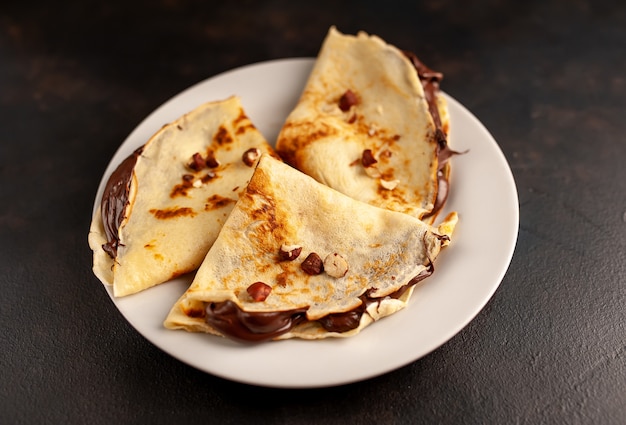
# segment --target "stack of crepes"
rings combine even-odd
[[[344,35],[331,27],[296,107],[288,116],[273,149],[247,117],[237,97],[205,104],[165,127],[120,165],[107,183],[100,208],[94,216],[88,241],[94,253],[94,271],[103,283],[113,285],[115,297],[129,295],[195,270],[190,288],[176,301],[164,322],[165,328],[217,334],[246,342],[293,338],[313,339],[352,336],[370,324],[405,307],[417,283],[434,273],[434,263],[441,249],[449,244],[458,216],[453,211],[437,225],[433,224],[448,195],[451,153],[447,141],[449,121],[445,99],[439,95],[440,74],[425,67],[413,53],[404,52],[374,36],[361,33],[355,36]]]

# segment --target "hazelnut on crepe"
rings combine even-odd
[[[447,145],[449,118],[446,101],[439,93],[439,85],[442,75],[427,68],[414,54],[400,50],[377,37],[361,32],[355,36],[342,34],[332,26],[327,34],[299,101],[287,118],[278,137],[276,148],[283,160],[322,183],[358,200],[423,219],[433,220],[446,200],[449,169],[447,161],[452,152]]]
[[[433,273],[435,260],[442,248],[448,244],[456,222],[454,212],[437,228],[409,215],[380,208],[358,201],[324,185],[295,169],[267,155],[262,155],[248,185],[237,202],[188,289],[174,305],[164,323],[166,328],[209,333],[244,341],[261,341],[292,338],[315,339],[353,336],[370,324],[405,307],[416,284]]]
[[[262,153],[274,154],[268,143],[247,117],[238,98],[232,97],[222,101],[206,103],[162,128],[117,167],[107,182],[100,207],[93,217],[89,235],[89,244],[93,252],[93,271],[103,283],[113,285],[114,296],[123,296],[135,293],[194,270],[200,265],[254,171],[254,167]]]

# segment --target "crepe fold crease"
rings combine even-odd
[[[433,264],[442,247],[448,243],[456,221],[456,215],[452,214],[438,227],[433,227],[409,215],[383,209],[353,199],[319,183],[296,169],[263,154],[245,191],[241,195],[195,276],[190,287],[174,305],[164,323],[167,328],[210,333],[248,341],[295,338],[313,339],[354,335],[374,321],[400,310],[405,306],[415,283],[432,273]],[[305,264],[313,253],[324,262],[322,269],[311,271]],[[260,298],[254,289],[259,287],[265,290]],[[298,253],[295,259],[284,253]],[[332,323],[334,319],[342,323],[337,327]],[[346,319],[355,323],[346,325]]]
[[[274,151],[246,115],[238,97],[232,97],[225,100],[206,103],[161,128],[145,144],[126,159],[110,177],[100,206],[93,216],[89,236],[89,245],[93,251],[94,273],[104,284],[113,285],[114,296],[123,296],[135,293],[196,269],[201,263],[253,172],[260,153],[275,155]],[[245,152],[255,153],[244,160]]]

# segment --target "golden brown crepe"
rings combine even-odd
[[[323,183],[355,199],[384,208],[409,214],[415,217],[433,219],[441,205],[435,202],[442,181],[441,202],[445,199],[449,167],[444,169],[441,151],[447,149],[446,134],[449,127],[449,119],[445,98],[437,96],[439,75],[424,67],[414,55],[401,51],[378,37],[361,32],[355,36],[342,34],[333,27],[329,31],[298,103],[287,119],[278,137],[276,149],[286,162]],[[428,71],[422,76],[429,89],[436,89],[425,93],[417,68]],[[434,119],[430,111],[427,95],[435,96],[432,105],[438,116]]]
[[[317,182],[308,176],[267,155],[263,155],[245,191],[239,199],[198,271],[190,287],[173,307],[164,324],[167,328],[210,333],[247,341],[295,338],[314,339],[354,335],[374,321],[398,311],[405,306],[415,284],[432,273],[434,262],[441,248],[448,243],[456,221],[456,214],[452,214],[437,229],[409,215],[383,209],[355,200]]]
[[[112,284],[115,297],[135,293],[196,269],[201,263],[251,176],[261,153],[275,154],[264,138],[247,117],[238,98],[233,97],[223,101],[206,103],[162,128],[142,147],[121,164],[111,177],[106,187],[101,206],[93,217],[88,243],[93,251],[94,272],[103,283]]]

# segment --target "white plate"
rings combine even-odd
[[[174,303],[190,284],[190,277],[180,278],[137,294],[117,299],[111,297],[116,306],[132,326],[153,344],[174,357],[200,370],[231,380],[264,386],[297,388],[339,385],[373,377],[409,364],[440,346],[461,330],[482,309],[498,287],[510,263],[517,238],[519,214],[517,192],[510,168],[496,142],[480,122],[458,102],[447,96],[452,128],[450,138],[453,149],[470,152],[453,158],[452,188],[446,209],[459,212],[460,220],[451,245],[442,252],[436,262],[434,275],[417,288],[407,308],[372,325],[353,338],[316,341],[291,340],[253,345],[244,345],[213,336],[164,329],[162,323]],[[284,120],[296,103],[313,64],[313,59],[287,59],[256,64],[230,71],[202,82],[177,95],[148,116],[127,138],[113,157],[103,177],[96,199],[98,205],[107,178],[118,164],[162,126],[207,101],[239,95],[247,114],[269,141],[274,141]]]

